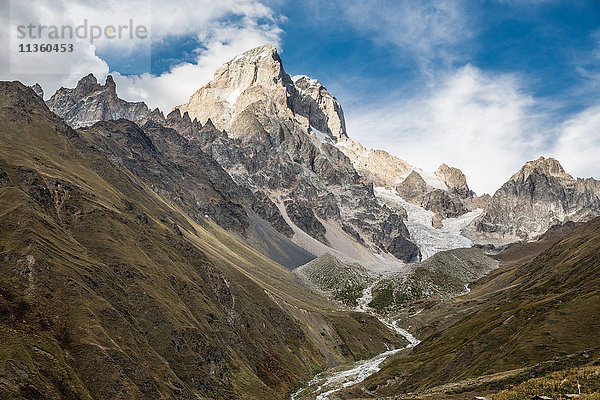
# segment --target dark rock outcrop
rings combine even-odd
[[[115,120],[123,118],[135,122],[140,122],[150,111],[144,102],[128,102],[121,99],[117,96],[115,83],[111,75],[107,76],[105,85],[99,85],[94,74],[90,74],[80,80],[75,89],[61,88],[47,101],[48,108],[66,121],[71,127],[76,128],[90,126],[99,121]]]
[[[36,95],[43,99],[44,95],[44,92],[40,84],[38,83],[33,84],[35,85],[29,86],[32,88]]]
[[[417,171],[413,171],[400,183],[396,187],[396,191],[400,197],[411,203],[420,205],[426,209],[434,212],[436,219],[440,221],[444,218],[455,217],[462,215],[471,210],[476,208],[473,200],[474,194],[468,187],[466,183],[466,179],[459,169],[448,167],[444,164],[435,172],[444,171],[444,175],[439,174],[444,180],[446,187],[443,189],[431,187]]]

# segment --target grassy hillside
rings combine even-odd
[[[600,366],[585,366],[587,367],[573,368],[553,373],[543,377],[531,379],[508,390],[503,391],[494,395],[494,400],[528,400],[538,395],[543,395],[554,398],[560,398],[567,394],[578,394],[579,389],[578,384],[581,389],[581,399],[594,400],[600,399]]]
[[[545,251],[561,240],[582,224],[569,221],[561,225],[552,226],[549,230],[535,240],[527,242],[517,243],[512,245],[494,257],[506,265],[525,262]]]
[[[574,230],[563,239],[529,261],[502,267],[475,284],[471,293],[437,309],[427,311],[447,326],[428,337],[407,357],[399,357],[386,364],[381,371],[366,380],[363,387],[376,395],[387,395],[424,391],[437,386],[476,377],[521,369],[534,376],[552,371],[593,363],[598,360],[600,349],[600,275],[600,217]],[[515,374],[512,380],[489,381],[487,389],[498,389],[509,383],[526,379],[522,374]]]
[[[497,266],[497,262],[485,255],[482,250],[474,248],[468,249],[455,249],[437,253],[423,262],[410,264],[408,272],[380,280],[372,290],[373,298],[369,305],[378,312],[396,312],[423,302],[432,302],[443,301],[455,296],[465,293],[467,285],[488,273]]]
[[[314,290],[350,307],[357,307],[357,301],[363,294],[363,290],[369,286],[375,279],[365,268],[357,264],[347,264],[342,262],[330,254],[326,253],[306,264],[295,269],[294,272],[306,283]]]
[[[356,307],[358,299],[364,294],[363,290],[372,286],[372,299],[368,305],[380,314],[394,313],[425,301],[433,302],[445,300],[465,292],[467,284],[490,272],[498,263],[479,249],[456,249],[440,252],[423,262],[409,264],[396,273],[377,274],[360,265],[342,262],[330,254],[325,254],[293,271],[310,287],[334,300],[351,307]]]
[[[247,246],[209,220],[189,217],[179,206],[96,149],[92,143],[51,114],[32,90],[18,83],[1,82],[0,87],[0,364],[0,398],[7,399],[270,398],[282,398],[316,371],[339,362],[366,357],[385,350],[384,342],[402,344],[402,340],[368,315],[337,311],[331,304],[297,284],[293,274]]]

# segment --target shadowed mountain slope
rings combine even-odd
[[[177,203],[149,188],[145,182],[97,150],[96,146],[52,114],[32,90],[18,83],[1,82],[0,87],[0,351],[0,397],[8,399],[76,398],[80,399],[197,398],[285,398],[291,390],[317,370],[344,361],[370,356],[385,350],[384,342],[402,345],[402,340],[369,315],[337,311],[324,299],[295,284],[295,275],[253,250],[208,219],[187,215]],[[151,170],[152,162],[143,165]]]
[[[258,207],[260,203],[254,193],[237,185],[218,163],[205,153],[200,147],[197,141],[188,140],[173,129],[148,121],[142,128],[130,121],[122,119],[99,122],[78,132],[111,160],[129,171],[144,182],[154,191],[180,207],[197,222],[209,218],[227,231],[236,234],[263,254],[289,268],[294,267],[311,260],[314,256],[291,242],[288,238],[260,219],[253,210],[261,211]]]
[[[444,323],[443,313],[450,316],[445,328],[432,335],[417,346],[410,356],[395,359],[383,367],[381,371],[365,381],[363,386],[380,396],[428,390],[436,386],[460,381],[469,378],[519,369],[536,374],[545,370],[561,369],[567,366],[583,364],[598,359],[600,352],[600,336],[596,335],[600,327],[600,218],[596,218],[575,230],[530,261],[504,266],[475,283],[470,293],[440,307],[434,319]],[[427,318],[426,313],[436,313],[432,309],[414,318]]]

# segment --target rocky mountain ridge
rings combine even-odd
[[[481,217],[474,221],[467,233],[476,240],[495,240],[501,242],[532,239],[543,233],[552,226],[570,221],[575,222],[585,222],[600,214],[600,181],[590,178],[574,178],[566,173],[558,161],[552,158],[539,157],[536,161],[529,161],[502,186],[493,196]],[[484,234],[483,238],[477,239],[478,234]]]
[[[193,94],[187,103],[175,108],[204,124],[210,119],[217,129],[226,131],[231,138],[245,138],[250,134],[257,133],[247,127],[247,112],[256,112],[271,119],[268,121],[258,121],[262,128],[274,135],[278,124],[274,119],[293,123],[319,140],[333,140],[346,136],[345,122],[341,105],[318,81],[304,77],[298,77],[295,82],[285,71],[275,46],[265,45],[250,50],[225,63],[216,71],[212,80]]]
[[[141,121],[150,111],[144,102],[128,102],[121,99],[117,96],[115,83],[112,76],[108,76],[104,85],[99,85],[94,74],[89,74],[80,80],[75,88],[71,89],[61,87],[46,103],[53,112],[65,120],[71,127],[76,128],[90,126],[97,122],[109,120],[126,119],[135,122]]]
[[[468,187],[465,175],[459,169],[442,164],[435,172],[429,173],[413,168],[409,174],[399,183],[395,185],[395,190],[400,197],[409,202],[422,207],[427,210],[434,212],[433,227],[440,228],[444,219],[458,217],[474,210],[485,207],[490,197],[486,195],[479,197]]]
[[[402,206],[382,207],[386,202],[376,196],[371,186],[394,189],[404,200],[433,212],[432,227],[441,228],[444,220],[461,216],[480,208],[487,211],[464,231],[477,243],[502,243],[532,238],[553,224],[567,220],[584,221],[597,214],[595,181],[574,180],[552,165],[540,172],[565,189],[561,195],[538,196],[537,202],[548,203],[543,206],[524,205],[507,194],[507,185],[520,185],[541,173],[529,164],[498,191],[494,200],[487,195],[479,197],[468,186],[465,175],[459,169],[442,164],[435,172],[425,172],[382,150],[367,149],[347,135],[342,107],[319,81],[305,76],[289,77],[276,50],[273,46],[261,46],[239,55],[218,69],[212,80],[193,94],[188,103],[176,107],[166,116],[158,109],[151,111],[142,103],[125,102],[117,97],[113,79],[109,77],[105,85],[99,85],[93,76],[87,76],[73,89],[60,89],[48,102],[49,107],[73,126],[90,126],[98,121],[125,118],[142,125],[153,123],[173,129],[187,139],[196,143],[227,172],[249,200],[250,208],[279,232],[316,255],[332,251],[351,254],[351,258],[371,259],[373,253],[383,252],[407,262],[419,259],[418,251],[412,244],[402,221],[408,215]],[[532,215],[540,215],[543,221],[538,224],[527,220],[525,210]],[[535,191],[553,190],[550,185]]]
[[[245,53],[226,64],[215,73],[215,79],[193,95],[189,106],[177,108],[166,116],[157,110],[150,112],[135,103],[115,101],[111,78],[103,87],[87,76],[75,89],[60,90],[49,102],[51,106],[62,108],[56,112],[75,125],[88,125],[100,118],[112,118],[135,109],[131,120],[143,126],[154,123],[173,129],[198,145],[223,168],[246,193],[251,193],[253,209],[283,235],[287,235],[310,252],[320,252],[321,244],[360,259],[376,260],[373,254],[382,253],[408,262],[420,259],[419,250],[411,241],[401,216],[386,207],[381,207],[372,190],[372,185],[361,178],[345,156],[320,135],[345,137],[345,125],[341,108],[322,86],[303,79],[298,80],[299,90],[285,72],[275,49],[266,45]],[[94,110],[106,110],[100,115]],[[86,98],[85,107],[80,106]]]

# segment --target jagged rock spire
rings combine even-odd
[[[285,71],[276,48],[270,45],[265,45],[250,50],[236,57],[224,64],[216,71],[212,80],[192,95],[188,103],[175,107],[183,112],[187,111],[191,118],[197,118],[203,124],[210,118],[218,129],[225,130],[233,136],[244,136],[243,128],[236,125],[236,119],[246,111],[251,109],[253,114],[261,114],[269,118],[273,117],[294,120],[307,131],[322,132],[333,142],[346,135],[345,122],[341,106],[319,81],[302,79],[296,84]],[[264,127],[269,132],[269,126]]]
[[[112,76],[108,75],[104,85],[99,84],[96,77],[91,73],[81,79],[74,89],[60,88],[46,103],[52,112],[63,118],[73,129],[92,125],[96,122],[124,118],[136,122],[142,121],[150,112],[147,106],[142,102],[128,102],[117,97],[116,86]]]

